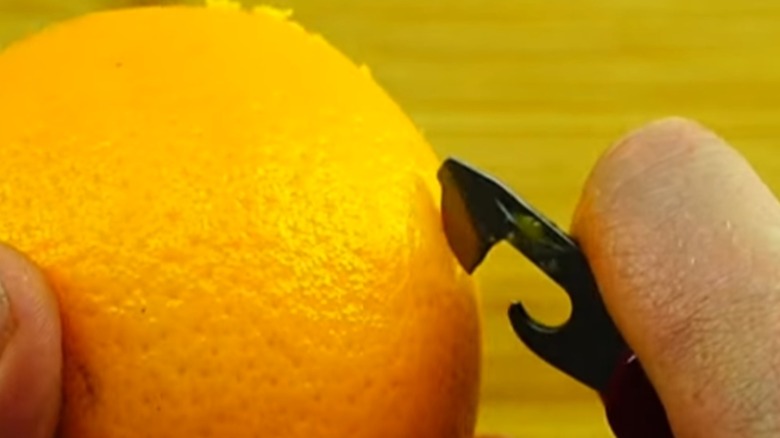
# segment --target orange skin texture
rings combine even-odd
[[[169,7],[131,9],[91,14],[45,30],[8,48],[0,57],[0,206],[0,239],[30,256],[41,268],[58,296],[63,327],[64,399],[59,434],[61,438],[279,437],[464,438],[473,436],[479,387],[481,340],[478,302],[475,285],[449,251],[440,221],[436,155],[406,115],[369,76],[321,38],[268,10],[248,12],[230,8]]]

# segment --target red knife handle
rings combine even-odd
[[[622,359],[605,390],[600,395],[606,411],[607,420],[616,438],[670,438],[674,437],[667,419],[666,413],[655,390],[649,381],[641,365],[632,352],[627,352]]]

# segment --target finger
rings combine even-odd
[[[607,307],[646,370],[666,409],[676,437],[775,436],[780,430],[780,276],[780,209],[778,202],[742,156],[718,137],[691,121],[668,119],[652,124],[626,137],[597,163],[585,187],[575,218],[573,229],[593,267]]]
[[[61,362],[60,329],[56,302],[39,271],[24,257],[6,246],[0,244],[0,344],[0,437],[51,438],[56,427],[60,398]]]

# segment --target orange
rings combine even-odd
[[[30,255],[41,266],[58,294],[63,318],[65,366],[64,402],[60,435],[64,438],[280,437],[285,438],[446,438],[471,437],[474,427],[480,369],[480,325],[475,287],[448,249],[440,220],[436,154],[402,111],[370,77],[320,37],[312,35],[276,11],[184,6],[128,9],[97,13],[56,25],[10,47],[0,57],[0,238]]]

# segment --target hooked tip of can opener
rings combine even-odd
[[[538,356],[563,372],[595,390],[603,391],[627,347],[623,339],[603,305],[594,277],[584,255],[574,240],[543,215],[498,181],[459,160],[448,158],[440,167],[438,177],[442,187],[442,219],[448,242],[459,262],[467,272],[472,273],[482,262],[490,250],[498,243],[504,241],[520,252],[565,291],[571,302],[571,313],[567,321],[557,326],[549,326],[531,317],[521,302],[512,303],[509,309],[509,318],[516,335]]]

